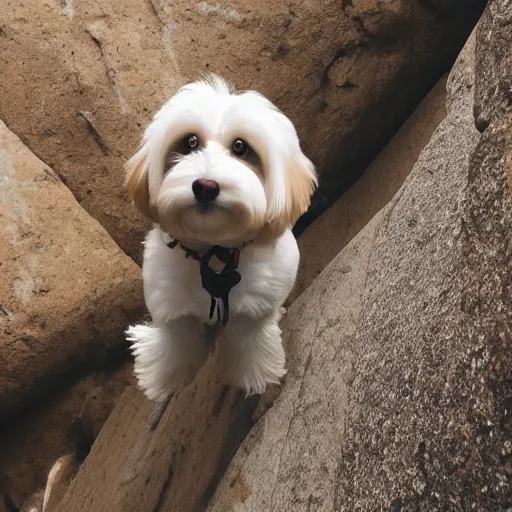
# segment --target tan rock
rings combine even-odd
[[[410,173],[421,152],[428,143],[434,131],[446,115],[446,76],[444,76],[430,92],[389,143],[371,164],[360,179],[332,206],[309,227],[301,235],[298,240],[301,256],[301,263],[295,287],[289,298],[290,302],[303,292],[321,272],[365,225],[371,220],[374,215],[392,199]]]
[[[2,276],[0,284],[0,414],[3,421],[6,414],[19,409],[57,383],[65,373],[75,370],[78,365],[97,363],[109,352],[123,345],[123,328],[143,311],[140,270],[115,244],[102,227],[83,210],[49,167],[32,154],[4,124],[0,123],[0,261]]]
[[[389,3],[366,0],[362,2],[294,1],[285,4],[269,0],[254,2],[199,2],[159,0],[114,2],[105,0],[28,0],[23,2],[8,0],[0,4],[0,117],[65,182],[82,206],[103,225],[120,246],[139,261],[147,223],[131,208],[123,186],[123,164],[136,148],[143,128],[156,110],[179,85],[205,71],[216,71],[240,88],[257,88],[287,113],[296,124],[306,150],[321,171],[325,193],[340,190],[357,175],[444,70],[462,44],[484,2],[477,0],[431,2],[403,0]]]

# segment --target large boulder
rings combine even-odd
[[[140,271],[136,264],[122,252],[100,225],[83,210],[52,170],[33,153],[0,121],[0,265],[2,277],[0,284],[0,423],[10,414],[22,408],[66,378],[73,378],[78,366],[81,372],[103,360],[108,354],[124,346],[123,331],[132,319],[141,315],[144,310]]]
[[[142,240],[148,225],[129,203],[123,185],[123,164],[137,146],[142,130],[158,107],[185,81],[207,70],[218,72],[241,88],[257,88],[284,110],[296,124],[306,151],[321,170],[323,193],[339,190],[356,176],[450,64],[483,7],[484,0],[401,1],[383,2],[374,0],[333,2],[325,0],[313,2],[294,1],[283,3],[267,0],[256,2],[199,2],[159,0],[114,2],[106,0],[31,0],[21,1],[7,0],[0,3],[0,117],[46,164],[54,169],[86,210],[100,222],[123,249],[139,262]]]
[[[512,6],[509,2],[490,3],[477,31],[469,40],[448,80],[447,114],[396,196],[348,245],[293,304],[283,326],[291,365],[285,388],[242,445],[209,506],[209,512],[385,510],[399,511],[506,510],[511,506],[512,408],[511,292],[510,235],[512,228],[511,166],[512,156],[512,120],[510,109]]]

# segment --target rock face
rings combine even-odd
[[[398,193],[349,244],[291,306],[284,327],[291,366],[284,389],[241,446],[208,508],[210,512],[278,510],[289,511],[417,510],[428,511],[463,510],[506,510],[511,506],[512,408],[512,356],[510,332],[512,268],[510,264],[512,127],[510,108],[512,7],[508,1],[490,4],[474,36],[469,40],[448,80],[447,114]]]
[[[99,224],[84,211],[50,168],[31,153],[5,125],[0,122],[0,262],[2,277],[0,285],[0,419],[5,420],[7,414],[18,410],[37,397],[41,396],[63,376],[78,366],[101,361],[108,352],[120,347],[123,343],[122,331],[129,322],[143,311],[140,270],[116,245]]]
[[[290,302],[306,289],[321,272],[365,225],[371,220],[374,215],[392,199],[410,173],[420,153],[429,141],[434,131],[446,115],[446,76],[444,76],[430,92],[385,148],[381,152],[368,168],[358,182],[351,187],[342,197],[301,234],[298,240],[301,256],[301,263],[295,287],[290,297]]]
[[[224,386],[216,373],[215,359],[211,358],[192,384],[174,396],[154,431],[150,427],[152,405],[136,387],[129,387],[118,402],[63,500],[57,510],[61,512],[134,512],[160,510],[186,512],[203,512],[215,487],[237,448],[253,424],[251,416],[257,402],[257,396],[244,400],[243,394]]]
[[[507,195],[506,181],[475,173],[476,156],[484,139],[476,129],[473,114],[475,36],[467,44],[449,78],[446,109],[441,105],[444,95],[437,88],[416,115],[427,119],[420,129],[414,117],[375,164],[390,167],[403,159],[387,195],[403,181],[401,188],[291,306],[283,321],[289,371],[280,395],[272,390],[262,398],[259,411],[216,381],[213,360],[193,384],[173,398],[155,432],[149,429],[150,405],[136,389],[129,388],[113,412],[58,510],[64,512],[164,510],[227,512],[274,510],[449,510],[454,507],[486,510],[505,503],[508,443],[507,434],[510,354],[507,348],[508,338],[488,329],[490,316],[461,308],[489,278],[481,273],[488,246],[472,252],[470,244],[486,240],[472,211],[482,200],[482,192],[492,197],[499,184]],[[231,454],[257,418],[255,423],[217,486]],[[376,185],[369,179],[379,173],[371,170],[360,186],[359,194]],[[418,144],[424,144],[435,125],[439,125],[418,159]],[[504,260],[488,262],[506,273]],[[472,254],[479,254],[482,260],[469,265]],[[493,304],[507,316],[509,306]],[[506,246],[498,236],[494,241],[503,251]],[[350,226],[340,230],[347,241]],[[489,370],[494,373],[496,388],[489,379]],[[507,212],[496,202],[497,212]]]
[[[372,157],[453,59],[483,6],[483,0],[410,1],[382,2],[375,0],[333,2],[325,0],[310,3],[297,0],[284,4],[269,0],[254,2],[198,2],[158,0],[113,2],[105,0],[50,0],[6,1],[0,4],[0,117],[42,161],[54,169],[85,209],[101,223],[126,253],[138,260],[147,224],[130,205],[123,187],[123,164],[136,148],[144,126],[155,111],[179,85],[205,71],[217,71],[240,88],[257,88],[287,113],[296,124],[306,150],[321,171],[325,191],[337,190],[349,183]]]

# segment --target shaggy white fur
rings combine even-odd
[[[267,100],[256,92],[235,93],[220,77],[213,76],[183,87],[163,106],[145,132],[141,148],[127,164],[127,188],[135,203],[155,223],[146,240],[143,267],[145,300],[154,324],[132,326],[126,331],[135,357],[135,369],[140,387],[150,399],[160,401],[191,381],[207,357],[211,346],[206,327],[215,323],[216,318],[209,320],[210,296],[202,286],[198,262],[186,257],[182,248],[168,248],[169,235],[201,254],[214,245],[236,248],[252,242],[241,250],[238,269],[243,280],[229,292],[230,314],[224,342],[218,346],[226,380],[252,393],[263,393],[267,384],[277,383],[285,373],[285,357],[278,323],[282,313],[281,308],[294,283],[299,261],[299,251],[290,227],[308,207],[317,180],[313,165],[302,152],[293,124]]]

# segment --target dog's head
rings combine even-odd
[[[181,88],[158,112],[144,134],[141,148],[127,163],[127,186],[129,194],[138,208],[174,238],[184,241],[213,245],[236,244],[251,239],[269,241],[277,238],[306,211],[317,182],[314,166],[301,150],[295,128],[289,119],[264,97],[253,91],[236,94],[229,85],[217,76],[211,76]]]

